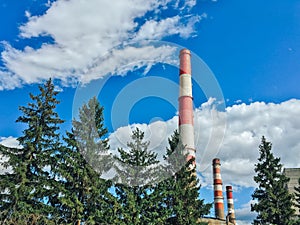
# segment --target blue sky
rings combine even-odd
[[[249,206],[251,192],[255,186],[252,181],[254,164],[258,156],[258,147],[261,135],[265,135],[273,144],[275,154],[280,157],[286,167],[300,167],[295,155],[300,157],[300,145],[298,139],[300,132],[300,122],[298,116],[300,108],[300,92],[298,87],[300,66],[300,2],[296,0],[274,0],[270,1],[250,0],[153,0],[146,1],[136,0],[126,0],[114,2],[104,0],[58,1],[34,0],[2,0],[0,4],[0,49],[1,53],[0,62],[0,135],[2,143],[13,144],[16,137],[20,136],[24,125],[14,123],[19,114],[18,107],[29,102],[29,92],[37,92],[37,85],[50,77],[54,79],[57,89],[61,90],[59,97],[61,103],[58,107],[59,114],[66,122],[62,129],[70,129],[72,117],[76,116],[76,107],[93,95],[97,95],[105,110],[106,125],[109,129],[112,148],[126,142],[128,134],[127,124],[139,126],[145,129],[149,139],[164,149],[164,141],[155,136],[154,128],[164,131],[162,137],[167,138],[177,126],[178,66],[178,52],[181,47],[190,49],[193,53],[193,87],[195,114],[195,131],[199,140],[197,146],[199,157],[198,161],[204,191],[203,195],[208,201],[212,201],[211,190],[211,170],[209,166],[213,157],[221,158],[224,183],[232,184],[235,189],[237,216],[241,224],[249,224]]]

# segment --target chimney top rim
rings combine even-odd
[[[220,165],[220,159],[218,158],[214,158],[213,160],[213,164],[215,164],[219,163]]]
[[[185,48],[180,50],[180,55],[184,54],[188,54],[191,55],[191,53],[189,49]]]
[[[232,190],[232,186],[231,185],[227,185],[226,188],[226,190]]]

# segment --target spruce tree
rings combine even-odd
[[[138,225],[155,224],[153,216],[153,212],[146,210],[150,204],[152,190],[152,183],[158,168],[157,154],[148,150],[149,142],[144,142],[144,132],[143,132],[137,128],[132,132],[132,141],[127,143],[128,149],[119,148],[118,151],[120,155],[117,159],[117,163],[115,166],[117,172],[118,184],[116,184],[115,188],[119,201],[122,206],[119,216],[122,220],[120,224],[128,225],[126,224]]]
[[[298,209],[299,213],[300,211],[300,177],[298,180],[298,186],[297,186],[293,189],[295,189],[295,205]],[[296,224],[299,225],[300,225],[300,216],[299,214],[297,220]]]
[[[108,132],[107,128],[104,127],[103,108],[100,104],[96,97],[92,97],[88,103],[83,105],[79,110],[79,120],[74,119],[72,123],[73,125],[73,132],[75,136],[80,152],[89,164],[97,171],[101,174],[101,173],[112,167],[111,161],[111,157],[108,153],[109,147],[107,136]]]
[[[57,166],[56,156],[61,146],[59,132],[58,134],[59,126],[63,122],[55,111],[56,107],[59,102],[56,98],[58,92],[54,90],[54,86],[50,78],[44,85],[39,86],[39,94],[36,95],[30,94],[32,102],[25,106],[18,107],[23,114],[16,120],[27,125],[22,136],[18,138],[21,148],[13,148],[5,150],[5,155],[8,159],[7,165],[12,168],[11,172],[0,176],[1,202],[1,210],[2,212],[1,219],[5,225],[7,221],[23,221],[19,224],[50,224],[50,218],[55,221],[57,214],[57,208],[51,204],[51,199],[53,195],[57,196],[57,179],[56,175],[53,171]]]
[[[257,217],[255,221],[256,223],[267,224],[267,223],[279,225],[286,225],[293,224],[292,218],[294,211],[292,208],[292,195],[288,193],[287,184],[289,180],[282,172],[282,165],[280,162],[280,158],[274,157],[274,156],[271,150],[272,148],[272,144],[266,140],[263,135],[259,149],[260,156],[258,159],[259,163],[255,164],[255,169],[256,175],[254,176],[254,180],[258,185],[253,194],[252,193],[252,198],[258,202],[252,205],[251,206],[251,211],[254,211],[258,213]]]
[[[67,222],[72,223],[81,221],[87,224],[112,224],[116,219],[114,210],[117,210],[116,199],[107,191],[111,186],[111,182],[100,178],[100,177],[111,165],[111,160],[107,150],[109,150],[108,139],[106,138],[107,130],[104,126],[103,109],[100,105],[99,101],[94,97],[81,107],[79,111],[79,120],[73,120],[73,128],[71,132],[67,132],[67,135],[64,139],[67,145],[61,159],[64,163],[65,167],[62,171],[62,175],[65,179],[66,198],[73,204],[66,205],[64,212],[66,218],[68,218]]]
[[[295,204],[300,210],[300,177],[298,180],[298,186],[297,186],[293,189],[295,189],[295,196],[296,204]]]
[[[200,222],[200,218],[209,213],[212,204],[205,204],[203,199],[199,199],[199,193],[201,186],[196,176],[196,168],[194,165],[194,159],[192,159],[188,162],[185,161],[186,157],[184,154],[184,146],[181,141],[179,133],[176,130],[169,140],[169,148],[167,148],[167,153],[165,157],[169,165],[166,167],[169,178],[161,182],[158,186],[160,190],[164,190],[162,205],[166,207],[165,211],[169,213],[169,216],[167,224],[186,225],[203,224],[207,223]]]

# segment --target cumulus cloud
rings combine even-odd
[[[213,158],[217,157],[221,159],[221,170],[223,181],[226,185],[232,185],[235,187],[256,187],[253,180],[254,172],[254,165],[257,161],[259,154],[258,147],[263,135],[273,143],[273,151],[274,155],[281,158],[281,162],[286,167],[300,167],[299,159],[300,157],[300,144],[299,140],[300,132],[300,121],[297,114],[300,110],[300,100],[294,99],[277,104],[273,103],[258,102],[254,102],[248,105],[244,104],[234,105],[226,108],[224,112],[217,111],[211,99],[200,107],[194,110],[195,141],[196,146],[197,168],[203,177],[201,178],[203,186],[211,186],[212,182],[212,172],[211,163]],[[155,151],[161,156],[165,153],[165,149],[168,145],[167,138],[171,136],[173,132],[177,127],[178,120],[178,116],[174,116],[173,118],[165,122],[161,121],[149,124],[136,124],[132,126],[124,127],[120,128],[110,135],[111,146],[113,150],[120,146],[126,147],[126,142],[130,140],[130,134],[134,127],[138,127],[144,131],[146,139],[152,143],[150,148]]]
[[[300,163],[297,159],[300,157],[299,144],[300,126],[300,122],[297,117],[297,113],[300,109],[300,101],[295,99],[290,100],[279,104],[260,102],[255,102],[248,105],[244,103],[227,107],[225,112],[216,112],[226,117],[226,132],[221,146],[218,153],[214,156],[221,159],[223,183],[246,187],[255,187],[253,179],[254,173],[254,165],[259,157],[258,146],[263,135],[273,143],[273,152],[276,156],[281,158],[281,162],[286,167],[299,167]],[[206,179],[206,184],[212,184],[211,167],[202,167],[200,161],[200,170]],[[200,122],[200,136],[205,140],[207,137],[207,128],[201,130],[201,123],[204,123],[208,120],[204,116]],[[200,141],[196,149],[207,151],[212,151],[212,149],[208,149],[203,146]],[[213,158],[205,158],[203,164],[207,163],[208,166]]]
[[[300,122],[297,117],[297,113],[300,109],[300,101],[295,99],[290,100],[279,104],[259,102],[255,102],[248,105],[244,104],[228,107],[226,111],[228,117],[227,120],[228,129],[224,139],[223,145],[219,155],[223,162],[223,168],[225,179],[229,182],[233,179],[236,184],[247,186],[254,186],[250,183],[253,173],[254,165],[257,161],[258,156],[258,147],[262,134],[267,138],[267,140],[273,142],[273,151],[276,156],[281,158],[281,161],[285,167],[299,167],[300,165],[299,161],[297,160],[300,156],[299,145],[300,126]],[[245,179],[247,176],[249,180]]]
[[[110,1],[106,0],[72,0],[68,1],[58,0],[48,5],[48,10],[42,15],[32,15],[29,11],[25,11],[28,21],[19,27],[21,38],[28,39],[46,37],[51,41],[44,41],[40,47],[27,46],[22,49],[15,48],[8,43],[4,43],[5,50],[1,54],[1,59],[5,67],[1,71],[3,77],[0,81],[0,90],[14,88],[26,84],[39,82],[50,77],[54,77],[61,80],[63,85],[69,85],[81,81],[86,82],[110,74],[119,74],[120,70],[123,76],[125,72],[143,67],[148,68],[157,62],[168,61],[174,50],[165,46],[152,46],[151,61],[148,56],[144,57],[149,51],[149,46],[135,44],[147,39],[160,40],[165,37],[176,34],[186,38],[194,33],[194,25],[199,22],[201,16],[189,15],[189,11],[197,2],[193,0],[180,1],[182,5],[186,6],[185,9],[181,8],[171,0],[151,0],[147,1],[135,0]],[[164,12],[171,7],[179,12],[177,16],[168,17]],[[128,45],[133,46],[129,49]]]

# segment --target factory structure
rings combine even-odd
[[[289,193],[295,194],[295,190],[294,188],[298,186],[298,180],[300,177],[300,168],[284,168],[283,173],[286,176],[290,179],[287,185],[287,189],[289,190]],[[295,216],[299,218],[300,218],[300,212],[298,207],[293,206],[293,208],[295,211]],[[296,200],[294,199],[295,202],[293,203],[296,203]]]
[[[191,159],[196,157],[196,152],[194,140],[193,108],[192,82],[191,71],[191,52],[187,49],[181,49],[179,56],[180,60],[179,79],[179,120],[179,132],[181,140],[185,148],[184,154],[187,155],[187,162]],[[206,222],[211,225],[236,224],[234,209],[234,203],[233,199],[232,186],[226,186],[227,208],[227,212],[225,215],[224,207],[223,186],[221,175],[221,166],[220,159],[216,158],[212,160],[213,172],[214,198],[215,218],[201,218],[202,222]]]

